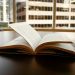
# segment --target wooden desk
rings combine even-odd
[[[75,75],[75,60],[74,62],[75,59],[67,58],[59,58],[48,56],[36,56],[38,57],[23,55],[0,55],[0,75]]]

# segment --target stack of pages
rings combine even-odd
[[[52,55],[66,55],[70,54],[75,55],[75,49],[73,41],[66,35],[64,34],[54,32],[50,34],[45,35],[43,38],[42,38],[38,32],[28,24],[25,22],[21,22],[23,23],[19,23],[9,24],[10,27],[19,34],[22,35],[17,38],[5,44],[0,47],[0,52],[10,52],[8,51],[12,52],[16,50],[18,51],[16,52],[21,52],[25,54],[29,54],[38,55],[38,54],[45,55],[43,54]]]

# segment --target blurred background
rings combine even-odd
[[[0,29],[8,28],[8,24],[10,23],[21,22],[27,22],[33,27],[37,29],[57,29],[61,30],[59,29],[65,30],[63,29],[70,30],[75,30],[75,0],[0,0]]]

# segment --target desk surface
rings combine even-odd
[[[71,60],[73,59],[68,58],[64,59],[62,58],[58,58],[47,56],[36,56],[38,57],[23,55],[0,55],[0,75],[75,75],[75,60],[74,62],[75,59]]]

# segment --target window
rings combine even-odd
[[[34,10],[37,11],[52,11],[52,7],[48,7],[40,6],[29,6],[29,10],[34,11]]]
[[[69,8],[57,7],[57,9],[55,10],[62,12],[69,12]]]
[[[69,20],[69,16],[56,16],[56,19],[59,20]]]
[[[45,27],[44,28],[48,26],[48,27],[52,27],[52,29],[58,29],[56,28],[62,29],[66,29],[64,28],[69,29],[70,29],[71,22],[75,23],[74,22],[70,20],[75,20],[75,16],[74,18],[75,14],[72,13],[75,12],[75,8],[73,7],[75,7],[73,3],[73,6],[71,5],[70,0],[28,0],[33,2],[36,3],[32,5],[31,3],[29,6],[29,8],[28,8],[30,12],[28,16],[30,17],[28,17],[30,21],[31,19],[33,21],[32,24],[33,22],[32,26],[35,27],[40,27],[38,28],[43,27],[41,28]],[[42,21],[43,20],[48,21],[46,22],[50,24],[42,24]],[[51,3],[49,7],[48,3],[47,5],[48,6],[44,5],[46,1],[47,2],[49,3],[50,2]],[[33,24],[37,22],[38,20],[41,24]],[[42,11],[42,15],[40,14]],[[40,4],[41,2],[42,4],[43,5]],[[47,11],[48,13],[49,14],[46,13]],[[36,5],[39,4],[41,5]],[[73,24],[72,26],[74,26]]]
[[[53,2],[53,0],[28,0],[31,1],[35,1],[46,2]]]
[[[75,27],[75,24],[70,24],[70,27]]]
[[[17,8],[16,13],[17,11],[17,22],[22,22],[26,21],[26,13],[25,15],[26,11],[25,13],[26,9],[25,6],[25,2],[17,2],[16,4]]]
[[[56,27],[68,27],[68,24],[56,24]]]
[[[75,8],[71,8],[71,12],[75,12]]]
[[[71,16],[71,20],[75,20],[75,16]]]
[[[64,3],[64,0],[57,0],[57,3]]]
[[[52,24],[31,24],[32,27],[37,27],[44,28],[48,27],[46,28],[51,27],[52,27]]]
[[[32,19],[39,20],[48,20],[52,19],[52,16],[47,16],[43,15],[45,16],[41,15],[37,16],[39,15],[29,15],[29,20],[34,20]]]
[[[23,15],[22,18],[23,22],[25,19],[25,15]]]

